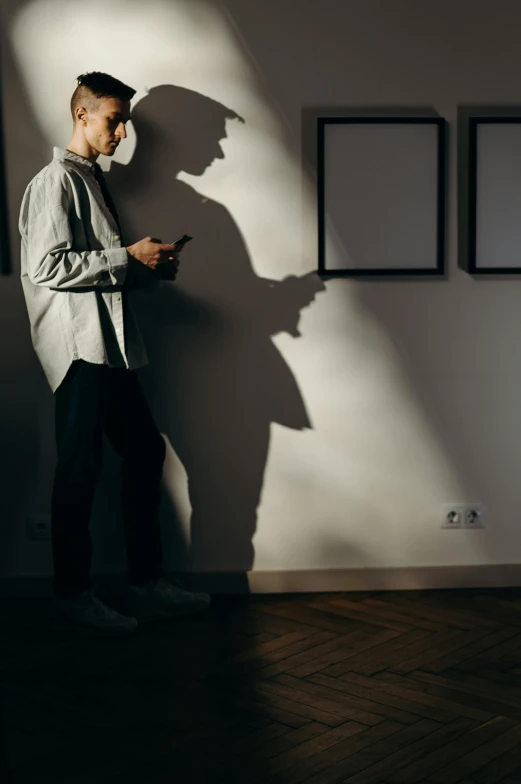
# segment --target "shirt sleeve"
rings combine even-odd
[[[45,176],[32,184],[27,207],[27,277],[36,285],[62,290],[84,287],[103,287],[120,286],[125,283],[128,266],[128,256],[126,248],[115,248],[77,252],[72,249],[73,238],[69,217],[69,209],[74,200],[68,179],[58,172],[46,172]]]

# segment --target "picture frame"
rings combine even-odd
[[[466,209],[467,215],[466,228],[467,236],[466,251],[460,266],[471,275],[512,275],[521,272],[521,200],[519,183],[521,175],[521,116],[473,115],[467,118],[467,176]]]
[[[0,94],[0,276],[10,275],[12,272],[9,232],[8,207],[6,173],[5,157],[3,113],[2,106],[2,99]]]
[[[318,116],[317,124],[318,275],[326,278],[341,277],[364,278],[406,276],[441,276],[445,275],[446,143],[447,124],[444,118],[436,116]]]

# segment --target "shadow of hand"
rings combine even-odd
[[[310,305],[314,300],[317,293],[325,291],[326,287],[320,278],[313,272],[300,277],[292,275],[281,281],[276,281],[262,278],[258,279],[267,286],[266,297],[260,298],[259,304],[262,308],[259,318],[262,322],[266,321],[266,332],[271,335],[286,332],[294,337],[302,337],[298,327],[302,309]]]

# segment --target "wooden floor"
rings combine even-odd
[[[0,687],[2,783],[59,784],[200,784],[293,784],[390,783],[483,784],[521,782],[521,589],[459,591],[344,593],[214,597],[213,607],[203,615],[145,626],[127,640],[57,639],[38,623],[46,602],[1,600]]]

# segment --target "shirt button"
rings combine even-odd
[[[121,300],[121,296],[119,295],[116,297],[116,301],[120,302],[119,301]]]

